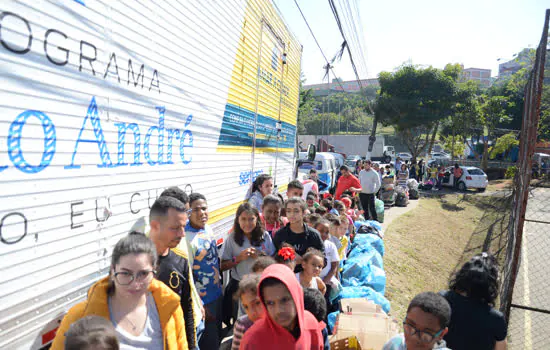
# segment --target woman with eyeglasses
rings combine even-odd
[[[503,314],[494,308],[499,289],[498,280],[498,265],[495,257],[485,252],[475,256],[465,263],[451,280],[449,285],[450,289],[441,293],[449,303],[452,309],[449,331],[445,336],[446,343],[454,350],[502,350],[506,349],[507,325]]]
[[[72,307],[65,316],[58,330],[51,349],[60,350],[64,348],[65,335],[71,324],[84,317],[91,315],[97,315],[109,320],[113,323],[121,349],[188,349],[183,315],[178,296],[162,283],[154,278],[157,256],[155,247],[151,240],[142,234],[132,233],[118,241],[113,250],[109,276],[100,280],[93,285],[88,292],[88,299]]]

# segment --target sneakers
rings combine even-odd
[[[435,187],[431,187],[433,188],[430,190],[435,191],[439,191],[439,189]]]

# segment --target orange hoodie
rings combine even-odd
[[[324,344],[321,329],[324,328],[324,323],[319,323],[310,312],[304,309],[304,302],[303,291],[293,272],[287,266],[280,264],[274,264],[265,269],[261,276],[260,287],[263,281],[268,278],[274,278],[279,280],[286,286],[293,298],[296,308],[300,335],[297,340],[287,329],[280,326],[271,319],[265,306],[262,296],[260,288],[258,288],[258,293],[264,309],[265,316],[253,324],[245,333],[241,342],[240,350],[269,350],[271,349],[278,350],[282,349],[287,350],[322,350]]]
[[[164,349],[169,350],[183,350],[188,349],[185,331],[183,312],[180,305],[180,300],[179,296],[163,283],[155,279],[153,279],[149,287],[156,304],[163,333],[164,341]],[[57,333],[52,345],[51,350],[64,350],[65,334],[68,330],[71,324],[86,316],[95,315],[110,319],[108,304],[107,288],[108,286],[108,276],[92,285],[88,292],[88,296],[87,300],[77,304],[70,309],[63,319]]]

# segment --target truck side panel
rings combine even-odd
[[[253,178],[262,172],[276,172],[280,189],[292,177],[301,47],[289,32],[272,4],[261,0],[230,0],[221,2],[169,1],[136,2],[87,0],[25,2],[7,0],[0,3],[0,234],[0,349],[38,349],[52,340],[59,322],[68,308],[84,299],[89,286],[108,272],[112,247],[132,226],[146,218],[150,207],[163,189],[172,186],[203,193],[209,200],[210,221],[221,243],[233,220],[236,207],[243,201]],[[271,52],[269,61],[261,61],[257,48],[261,43],[262,30],[252,24],[262,22],[283,41],[288,63],[282,67],[283,52]],[[258,94],[260,83],[271,89],[269,95]],[[273,129],[279,119],[283,122],[279,139]],[[277,83],[269,69],[284,78],[284,83]]]

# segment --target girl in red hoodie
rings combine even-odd
[[[323,339],[321,331],[324,325],[316,320],[312,314],[304,309],[304,301],[303,292],[293,272],[288,268],[280,264],[275,264],[266,268],[262,274],[258,290],[259,297],[264,307],[266,316],[255,322],[249,330],[245,333],[240,346],[240,350],[268,350],[272,349],[277,350],[282,349],[319,350],[323,349]]]

